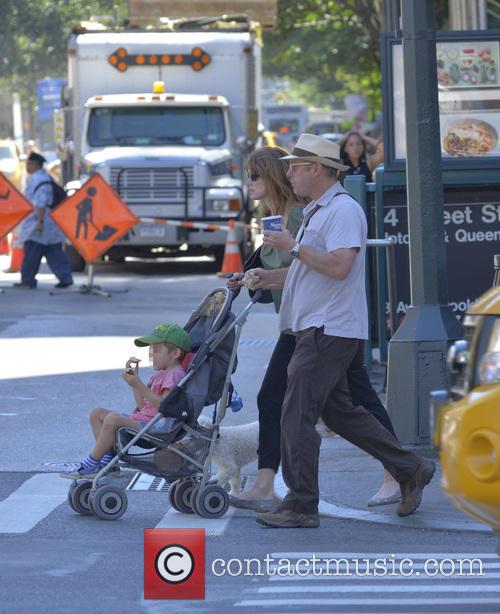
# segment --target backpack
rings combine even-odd
[[[42,182],[36,186],[35,190],[33,192],[33,196],[39,188],[44,185],[52,185],[52,191],[53,197],[52,204],[48,205],[48,209],[52,209],[61,202],[67,197],[65,190],[57,183],[52,179]]]

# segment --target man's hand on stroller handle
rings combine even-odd
[[[233,273],[228,275],[227,285],[228,289],[235,291],[236,290],[237,290],[243,286],[243,278],[244,274],[242,273]]]
[[[288,269],[272,269],[268,270],[261,268],[255,268],[246,272],[242,283],[251,290],[266,289],[282,289],[286,275]]]

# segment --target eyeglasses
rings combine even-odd
[[[310,165],[313,163],[311,162],[305,162],[301,163],[289,163],[288,169],[290,172],[294,172],[294,168],[300,166]]]
[[[257,181],[260,177],[261,176],[257,173],[253,172],[247,172],[246,177],[247,175],[247,180],[249,180],[253,182]]]

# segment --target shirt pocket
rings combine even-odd
[[[320,251],[326,251],[326,246],[324,241],[320,233],[316,230],[308,227],[305,230],[303,237],[300,242],[304,245],[312,247]]]

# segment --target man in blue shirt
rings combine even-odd
[[[21,270],[21,282],[14,285],[18,287],[35,289],[37,285],[36,276],[38,272],[42,258],[45,257],[50,269],[59,280],[55,288],[65,288],[71,286],[73,281],[70,263],[62,247],[64,235],[50,216],[50,208],[53,204],[54,199],[51,178],[43,168],[46,159],[38,153],[33,152],[27,157],[26,168],[29,175],[25,195],[34,206],[34,210],[22,223],[20,229],[20,238],[24,245],[24,257]]]

